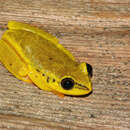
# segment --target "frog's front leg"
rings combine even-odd
[[[10,45],[12,44],[10,43],[6,40],[2,39],[1,41],[0,39],[0,60],[6,67],[9,71],[19,79],[29,83],[33,83],[32,82],[28,75],[28,69],[26,64],[19,55],[17,51],[13,48],[14,47]]]

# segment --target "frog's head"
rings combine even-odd
[[[56,89],[57,91],[67,95],[75,95],[73,96],[83,95],[90,94],[88,93],[92,92],[92,85],[91,81],[92,75],[92,66],[89,64],[85,63],[81,63],[79,64],[78,64],[74,69],[70,70],[72,69],[69,69],[68,73],[66,69],[66,73],[62,76],[58,82],[58,85]]]

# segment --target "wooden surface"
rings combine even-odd
[[[124,0],[122,1],[116,0],[53,0],[0,0],[0,37],[7,27],[7,22],[10,20],[15,20],[25,22],[41,28],[54,35],[59,38],[61,44],[69,50],[71,51],[78,61],[84,61],[92,64],[94,70],[93,85],[93,93],[87,97],[70,97],[60,98],[49,92],[45,92],[32,85],[20,81],[14,77],[0,64],[0,129],[4,130],[27,130],[56,129],[98,129],[107,130],[111,129],[120,130],[125,130],[130,129],[130,0]]]

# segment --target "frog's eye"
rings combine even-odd
[[[63,80],[62,78],[61,85],[65,90],[69,90],[73,88],[74,84],[74,80],[70,78],[64,78]]]
[[[91,78],[93,75],[93,70],[91,65],[87,63],[86,62],[87,72],[88,70],[88,74]]]

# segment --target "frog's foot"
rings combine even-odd
[[[18,72],[19,77],[20,75],[21,80],[22,80],[28,83],[33,83],[29,76],[28,75],[28,67],[24,66],[21,66],[21,67]]]
[[[64,94],[54,90],[52,90],[53,93],[58,96],[62,98],[64,97]]]
[[[25,82],[33,84],[32,80],[28,77],[30,76],[24,76],[26,77],[21,77],[21,81],[22,80]]]

